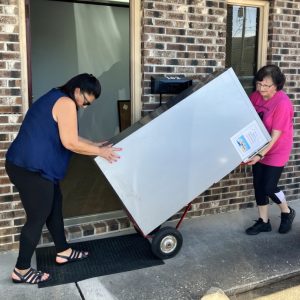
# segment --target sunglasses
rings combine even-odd
[[[83,106],[87,106],[91,105],[91,102],[89,102],[83,92],[82,94],[84,98]]]

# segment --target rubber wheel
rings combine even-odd
[[[182,246],[183,239],[181,234],[177,229],[170,227],[162,227],[153,237],[151,247],[154,255],[161,259],[168,259],[174,257],[180,250]]]

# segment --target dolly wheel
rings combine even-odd
[[[153,253],[158,257],[162,259],[168,259],[174,257],[180,250],[182,246],[183,239],[181,234],[177,229],[170,227],[165,227],[161,229],[153,236],[151,247]]]

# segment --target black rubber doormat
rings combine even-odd
[[[71,243],[72,247],[76,249],[88,251],[90,255],[89,258],[76,262],[68,263],[64,265],[55,265],[55,257],[56,253],[54,247],[45,247],[36,249],[37,269],[51,274],[52,278],[49,282],[39,284],[40,288],[45,287],[81,281],[89,278],[129,271],[163,264],[165,263],[154,255],[151,250],[151,244],[147,239],[137,234],[126,235],[83,242]]]

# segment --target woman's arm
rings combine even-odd
[[[100,147],[107,143],[107,141],[98,142],[94,142],[85,138],[84,138],[80,136],[78,136],[79,140],[81,141],[95,146]]]
[[[91,141],[80,136],[78,136],[78,139],[83,142],[88,144],[92,145],[95,144]]]
[[[273,146],[279,138],[280,137],[282,132],[278,130],[272,130],[271,135],[271,140],[268,145],[267,147],[266,147],[259,153],[262,157],[266,155],[267,153]],[[257,163],[258,161],[262,159],[259,155],[255,155],[252,159],[247,162],[248,165],[253,165]]]
[[[99,147],[90,141],[87,142],[85,139],[79,137],[78,134],[77,113],[75,104],[72,100],[67,97],[61,97],[56,103],[53,108],[53,116],[58,125],[60,139],[65,148],[66,148],[73,152],[86,155],[95,155],[100,156],[104,158],[110,162],[117,161],[119,157],[116,152],[121,150],[121,148],[116,148],[111,145]]]

